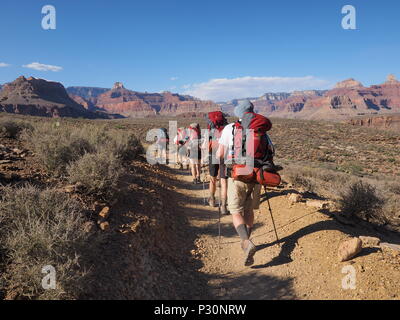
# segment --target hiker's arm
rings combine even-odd
[[[216,153],[216,158],[219,159],[224,159],[225,155],[225,146],[221,144],[220,143]]]

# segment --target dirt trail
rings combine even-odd
[[[219,247],[218,228],[218,208],[205,207],[203,196],[208,193],[203,191],[203,185],[192,185],[188,171],[173,170],[176,178],[175,190],[177,199],[171,199],[183,207],[191,226],[191,231],[196,233],[196,250],[192,252],[201,263],[202,267],[199,271],[208,279],[208,285],[211,289],[212,298],[221,299],[400,299],[400,257],[393,251],[382,251],[377,248],[366,248],[353,260],[341,263],[337,258],[337,249],[340,242],[350,236],[368,235],[383,236],[359,227],[343,225],[317,209],[307,206],[303,203],[289,204],[287,195],[298,191],[285,188],[268,192],[280,240],[277,244],[266,200],[262,200],[261,210],[255,212],[255,230],[252,238],[258,249],[255,258],[255,264],[251,267],[244,267],[239,239],[232,225],[230,216],[223,216],[221,220],[221,243]],[[356,273],[356,290],[342,290],[342,279],[347,275],[342,272],[342,267],[352,265]]]

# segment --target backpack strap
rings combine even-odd
[[[236,122],[232,127],[232,139],[233,139],[232,143],[231,152],[232,158],[232,162],[234,161],[235,149],[235,126]]]

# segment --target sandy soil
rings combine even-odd
[[[286,187],[268,192],[280,241],[276,241],[265,195],[260,210],[255,213],[255,230],[252,237],[258,250],[255,256],[255,264],[251,267],[245,267],[239,239],[232,225],[230,216],[222,216],[221,221],[221,240],[218,235],[218,208],[205,207],[203,185],[193,185],[188,172],[172,169],[175,176],[175,202],[183,208],[189,220],[191,234],[195,233],[196,249],[192,253],[201,263],[200,271],[206,279],[211,293],[211,298],[222,299],[400,299],[400,257],[397,252],[371,247],[365,247],[362,252],[351,261],[339,262],[337,256],[337,250],[340,242],[350,237],[363,235],[378,236],[384,241],[399,242],[399,238],[391,234],[380,234],[373,230],[358,226],[341,224],[327,212],[322,212],[303,203],[289,204],[288,195],[297,192]],[[356,289],[342,289],[342,280],[349,272],[341,273],[346,266],[354,267]]]

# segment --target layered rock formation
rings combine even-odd
[[[86,100],[90,100],[97,97],[103,93],[110,90],[109,88],[86,87],[73,86],[75,87],[69,87],[66,89],[68,93],[69,94],[73,96],[78,96]]]
[[[211,111],[220,110],[220,107],[211,101],[202,101],[189,96],[185,96],[169,92],[157,93],[143,93],[129,90],[124,87],[122,83],[117,82],[112,89],[105,92],[96,97],[91,99],[94,106],[99,109],[108,112],[117,113],[131,117],[144,117],[158,115],[175,116],[193,113],[206,113]]]
[[[371,127],[383,129],[398,130],[400,130],[400,114],[395,115],[380,116],[362,117],[348,120],[347,123],[356,126]]]
[[[335,85],[335,89],[344,89],[359,88],[363,87],[362,83],[352,78],[345,80],[340,82]]]
[[[379,114],[387,114],[400,112],[400,83],[393,75],[389,75],[385,83],[368,87],[364,87],[361,82],[353,79],[348,79],[339,83],[331,90],[320,91],[316,90],[302,91],[296,91],[290,94],[286,98],[280,99],[276,99],[273,95],[269,94],[262,97],[254,101],[256,111],[271,116],[287,118],[320,119],[347,119],[359,116]],[[274,97],[273,99],[265,99],[269,96]],[[279,94],[281,97],[286,95]]]
[[[67,117],[102,118],[110,118],[110,116],[104,113],[92,112],[86,109],[81,105],[69,97],[64,87],[60,83],[48,81],[40,79],[36,79],[32,77],[28,78],[21,76],[14,81],[5,85],[0,93],[0,111],[4,112],[47,117]]]

